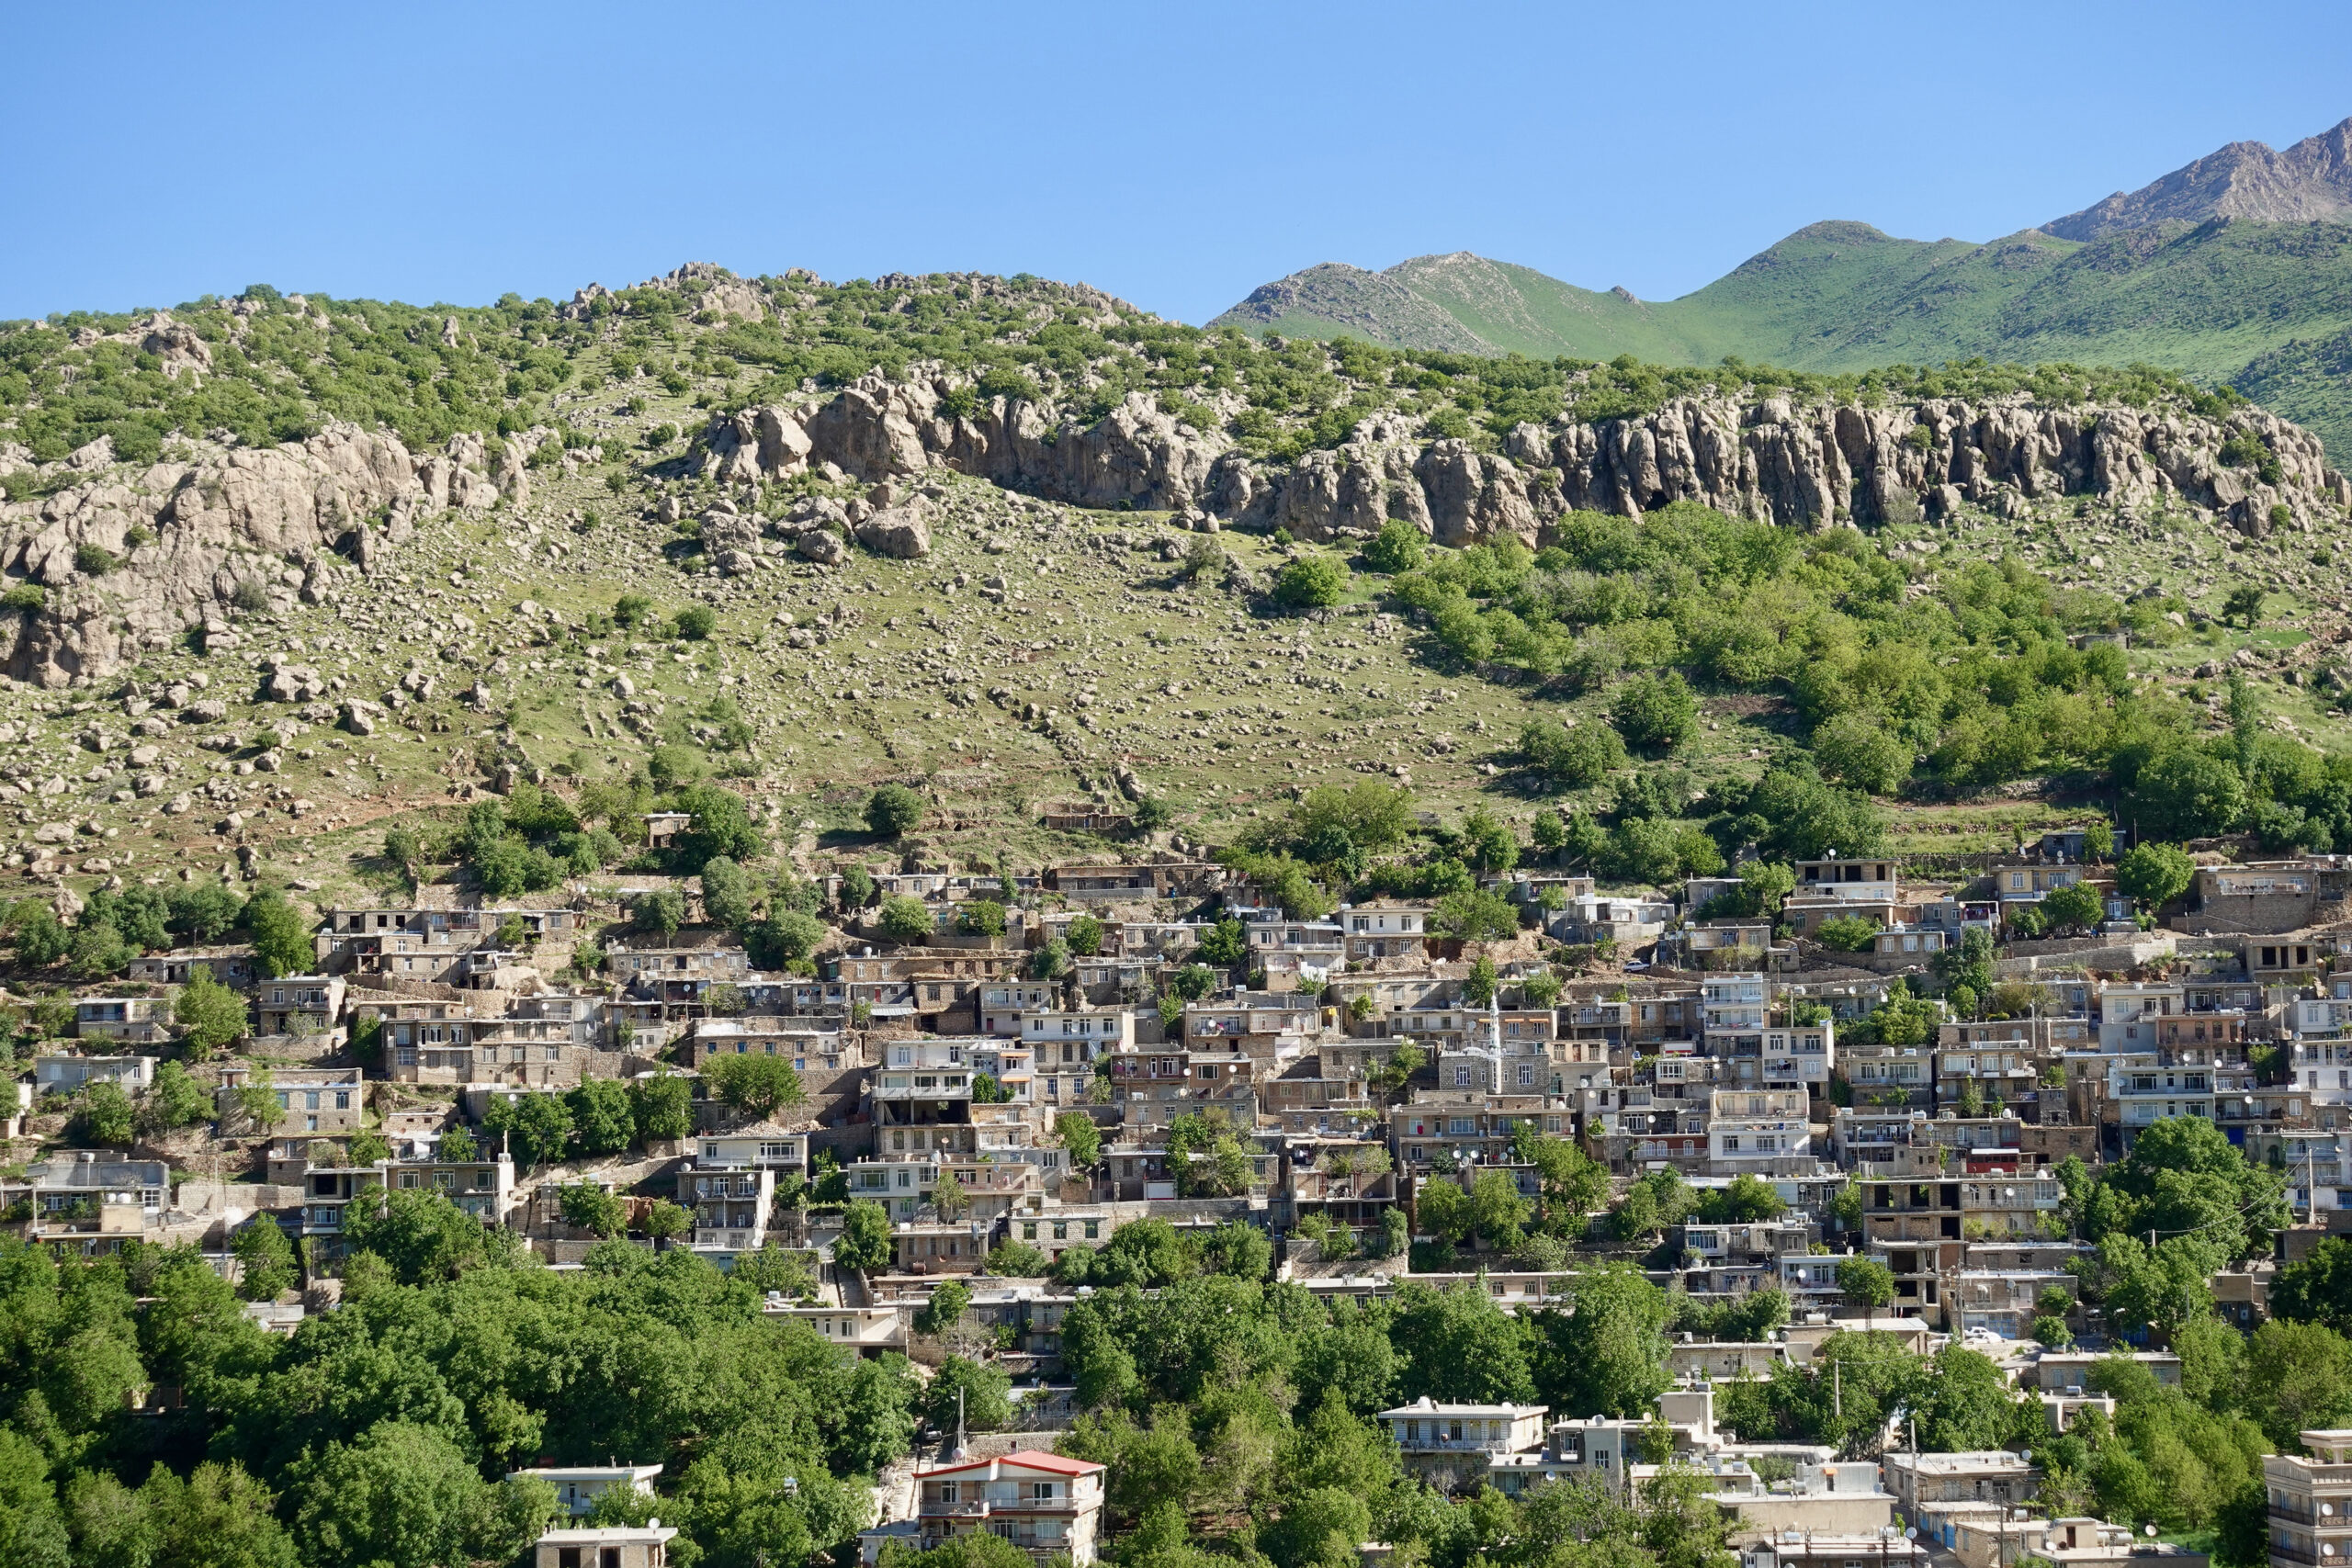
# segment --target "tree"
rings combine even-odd
[[[756,966],[768,969],[785,968],[806,960],[826,938],[828,928],[817,917],[797,910],[772,911],[747,933],[747,945]]]
[[[2244,1404],[2280,1451],[2289,1451],[2303,1430],[2339,1428],[2352,1419],[2352,1341],[2321,1324],[2276,1320],[2260,1325],[2245,1346]]]
[[[273,1216],[266,1213],[254,1215],[232,1234],[231,1249],[241,1266],[238,1294],[249,1302],[273,1302],[297,1281],[294,1250],[284,1231]]]
[[[246,1033],[248,1013],[243,998],[216,980],[207,965],[191,964],[188,980],[173,1001],[174,1021],[183,1027],[182,1038],[192,1057],[199,1061],[209,1059]]]
[[[482,1222],[458,1209],[442,1193],[426,1190],[371,1188],[345,1208],[344,1223],[347,1250],[370,1253],[388,1266],[398,1281],[412,1285],[445,1280],[482,1258],[487,1247]]]
[[[1100,1129],[1090,1114],[1081,1111],[1064,1111],[1057,1116],[1054,1125],[1055,1135],[1063,1147],[1073,1168],[1082,1170],[1091,1168],[1100,1156],[1101,1144]]]
[[[1546,1227],[1561,1234],[1581,1235],[1586,1215],[1606,1205],[1611,1185],[1606,1168],[1589,1158],[1573,1141],[1554,1135],[1534,1133],[1532,1120],[1520,1122],[1514,1133],[1514,1158],[1534,1166],[1539,1174]]]
[[[1005,934],[1008,923],[1007,911],[1003,904],[990,899],[971,899],[957,905],[956,921],[958,932],[967,936],[1001,937]]]
[[[1591,786],[1625,763],[1625,747],[1615,729],[1589,724],[1568,728],[1546,720],[1534,720],[1522,728],[1519,750],[1532,770],[1555,789],[1577,789]]]
[[[1385,523],[1378,534],[1365,545],[1361,552],[1365,564],[1374,570],[1391,575],[1417,570],[1423,564],[1427,553],[1425,537],[1416,526],[1400,519],[1393,518]]]
[[[716,614],[711,608],[702,605],[690,605],[677,612],[674,620],[676,635],[682,640],[698,641],[707,639],[716,628]]]
[[[619,1195],[595,1182],[582,1181],[564,1185],[560,1191],[560,1210],[564,1223],[604,1238],[618,1237],[627,1228],[627,1209]]]
[[[267,978],[311,972],[316,962],[311,927],[283,895],[266,888],[248,900],[243,912],[243,922],[252,936],[258,965]]]
[[[1461,996],[1465,1006],[1483,1010],[1495,999],[1498,987],[1497,971],[1490,956],[1482,953],[1473,964],[1468,974],[1462,982]]]
[[[772,1292],[796,1299],[816,1295],[818,1286],[816,1277],[803,1254],[785,1249],[771,1239],[755,1252],[737,1256],[732,1270],[733,1276],[763,1295]]]
[[[1398,1392],[1405,1401],[1426,1396],[1437,1401],[1472,1403],[1532,1402],[1535,1391],[1519,1324],[1481,1288],[1460,1282],[1441,1290],[1408,1280],[1395,1295],[1389,1337],[1405,1364],[1398,1379]]]
[[[1653,754],[1668,753],[1685,744],[1696,729],[1698,701],[1679,671],[1668,671],[1659,674],[1636,678],[1618,689],[1609,715],[1611,723],[1631,749]]]
[[[144,1125],[156,1130],[169,1130],[203,1123],[212,1120],[212,1101],[194,1077],[176,1061],[164,1061],[157,1068],[140,1118]]]
[[[906,895],[895,895],[884,900],[877,923],[881,935],[891,942],[910,944],[928,941],[935,930],[932,909],[923,900]]]
[[[1814,733],[1813,754],[1825,777],[1878,795],[1894,795],[1907,783],[1917,761],[1917,752],[1898,729],[1879,715],[1850,712],[1835,716]]]
[[[1080,956],[1094,956],[1101,952],[1104,933],[1102,922],[1093,916],[1081,914],[1071,920],[1066,928],[1063,939],[1071,953]]]
[[[970,1305],[970,1290],[956,1280],[947,1280],[937,1285],[925,1303],[914,1315],[912,1325],[917,1333],[933,1338],[940,1337],[957,1324]]]
[[[537,1535],[554,1511],[554,1490],[534,1477],[493,1486],[486,1483],[447,1436],[429,1427],[395,1420],[378,1423],[348,1444],[334,1443],[292,1465],[293,1533],[302,1563],[325,1568],[436,1568],[474,1559],[508,1560]]]
[[[934,1430],[945,1435],[957,1430],[959,1404],[964,1429],[985,1432],[1004,1427],[1012,1418],[1009,1375],[998,1367],[951,1355],[944,1359],[923,1393],[922,1410],[924,1420]]]
[[[1815,940],[1827,950],[1852,953],[1869,952],[1874,947],[1877,935],[1882,927],[1878,921],[1862,916],[1835,917],[1822,920],[1814,932]]]
[[[631,1080],[628,1089],[637,1138],[640,1144],[654,1140],[674,1141],[691,1135],[693,1129],[692,1095],[688,1078],[677,1074],[664,1072],[650,1077]]]
[[[0,1560],[14,1568],[68,1568],[72,1561],[66,1529],[59,1512],[54,1487],[49,1478],[50,1459],[32,1440],[6,1426],[0,1426]]]
[[[1344,564],[1334,558],[1317,555],[1299,558],[1287,562],[1276,575],[1272,592],[1275,602],[1287,608],[1300,610],[1332,606],[1343,601],[1350,585],[1350,575]]]
[[[1222,916],[1202,934],[1194,956],[1199,963],[1231,968],[1244,964],[1248,957],[1247,934],[1240,921],[1229,916]]]
[[[1055,938],[1033,951],[1028,967],[1031,977],[1042,980],[1057,979],[1068,973],[1071,962],[1068,943],[1060,938]]]
[[[1477,805],[1465,815],[1461,835],[1464,853],[1473,869],[1484,873],[1499,873],[1511,869],[1518,862],[1518,846],[1508,824],[1482,805]]]
[[[835,1265],[865,1274],[887,1267],[896,1254],[888,1213],[880,1204],[866,1200],[851,1203],[845,1213],[842,1233],[834,1244],[832,1255]]]
[[[569,1108],[562,1098],[555,1094],[519,1092],[492,1098],[481,1119],[486,1133],[503,1136],[508,1152],[529,1167],[563,1159],[573,1130]]]
[[[2077,883],[2050,891],[2041,903],[2041,913],[2052,929],[2093,930],[2105,919],[2105,906],[2096,889],[2085,884]]]
[[[2018,1425],[2019,1406],[2012,1388],[1998,1365],[1981,1353],[1950,1344],[1927,1359],[1911,1405],[1923,1450],[1944,1452],[1996,1449],[2007,1442]]]
[[[780,1109],[806,1103],[806,1092],[798,1073],[787,1057],[749,1053],[713,1055],[704,1066],[704,1077],[727,1105],[765,1118]]]
[[[677,792],[674,807],[689,814],[688,826],[673,840],[673,863],[679,874],[696,874],[713,858],[726,857],[742,864],[756,861],[765,851],[764,840],[753,825],[741,796],[718,785],[695,784]]]
[[[2159,909],[2185,894],[2194,881],[2196,864],[2187,852],[2172,845],[2143,842],[2125,853],[2116,864],[2116,885],[2119,891],[2150,910]]]
[[[634,902],[631,910],[633,922],[639,931],[657,931],[666,937],[674,933],[684,921],[686,908],[684,895],[675,888],[663,887],[652,890],[639,897]]]
[[[1841,1259],[1835,1270],[1836,1283],[1848,1304],[1862,1309],[1867,1322],[1874,1321],[1875,1312],[1892,1303],[1894,1294],[1894,1280],[1891,1269],[1885,1265],[1860,1254]]]
[[[1726,1187],[1711,1190],[1702,1197],[1695,1212],[1702,1224],[1749,1224],[1779,1218],[1787,1212],[1788,1206],[1772,1187],[1753,1174],[1736,1175]]]
[[[922,818],[924,805],[922,797],[905,785],[893,783],[881,785],[871,793],[864,808],[864,818],[870,831],[879,838],[896,838],[914,828]]]
[[[2222,618],[2226,622],[2233,622],[2251,629],[2258,623],[2267,594],[2259,585],[2248,583],[2233,588],[2225,597]]]
[[[990,1273],[1010,1278],[1028,1279],[1045,1277],[1050,1271],[1051,1262],[1043,1251],[1023,1242],[1007,1239],[999,1243],[987,1256],[987,1268]]]
[[[1572,1285],[1572,1311],[1548,1305],[1532,1316],[1533,1369],[1538,1395],[1562,1416],[1578,1418],[1595,1415],[1638,1418],[1672,1382],[1667,1367],[1667,1326],[1672,1307],[1668,1295],[1632,1268],[1613,1265],[1577,1272]]]
[[[81,1137],[91,1145],[122,1146],[131,1144],[135,1134],[135,1111],[130,1097],[118,1082],[111,1079],[91,1080],[81,1092],[76,1120]]]
[[[563,1097],[571,1120],[573,1148],[582,1156],[592,1156],[617,1154],[628,1148],[636,1137],[636,1120],[628,1088],[616,1078],[587,1078]]]
[[[2234,828],[2245,812],[2245,782],[2238,768],[2204,751],[2185,746],[2163,753],[2143,764],[2127,795],[2125,812],[2142,832],[2154,838],[2177,840],[2217,835]]]
[[[705,916],[710,922],[740,932],[751,926],[756,898],[750,876],[733,858],[721,854],[704,862],[700,874]]]

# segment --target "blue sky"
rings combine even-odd
[[[1168,316],[1199,322],[1269,279],[1326,259],[1379,267],[1413,254],[1464,249],[1656,299],[1687,293],[1805,222],[1858,218],[1905,237],[1987,239],[2055,218],[2237,139],[2284,144],[2352,116],[2352,6],[2335,4],[1912,6],[1065,5],[1018,6],[51,6],[13,11],[6,124],[15,221],[0,254],[0,318],[163,304],[265,280],[284,288],[458,304],[626,284],[696,258],[752,274],[804,265],[831,278],[936,270],[1023,271],[1091,283]]]

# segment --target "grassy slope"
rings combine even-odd
[[[1898,361],[1925,365],[1970,355],[2015,362],[2154,363],[2209,381],[2235,380],[2279,412],[2318,430],[2333,450],[2352,450],[2352,381],[2340,367],[2347,355],[2319,344],[2352,324],[2352,227],[2337,223],[2159,225],[2085,245],[2030,231],[1984,244],[1896,240],[1861,223],[1830,222],[1800,231],[1707,287],[1674,301],[1651,304],[1579,289],[1523,267],[1464,258],[1425,258],[1398,269],[1421,293],[1490,342],[1529,355],[1608,359],[1623,353],[1668,363],[1712,364],[1727,354],[1804,370],[1850,370]],[[1294,318],[1287,331],[1311,330],[1310,322]]]

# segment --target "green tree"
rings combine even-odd
[[[1668,1371],[1666,1329],[1671,1306],[1668,1294],[1630,1268],[1611,1266],[1578,1271],[1573,1281],[1570,1309],[1546,1305],[1529,1320],[1537,1392],[1559,1415],[1578,1418],[1597,1415],[1633,1418],[1645,1414],[1671,1380]]]
[[[838,1267],[852,1269],[864,1275],[887,1268],[896,1254],[888,1213],[879,1203],[862,1201],[851,1203],[844,1213],[842,1231],[833,1246],[833,1260]]]
[[[757,899],[749,875],[733,858],[721,854],[706,861],[701,868],[700,878],[705,915],[710,922],[741,933],[751,926]]]
[[[1427,555],[1426,543],[1420,532],[1412,525],[1398,519],[1390,519],[1363,549],[1362,556],[1366,565],[1374,570],[1392,575],[1417,570],[1423,564]]]
[[[990,1432],[1009,1425],[1012,1417],[1009,1374],[998,1367],[951,1355],[944,1359],[922,1395],[922,1415],[933,1430],[947,1435],[956,1430],[959,1393],[965,1430]]]
[[[707,606],[691,605],[679,611],[674,617],[676,635],[680,639],[693,641],[707,640],[715,629],[717,622],[715,612]]]
[[[2225,597],[2222,618],[2226,622],[2233,622],[2251,629],[2258,624],[2267,594],[2259,585],[2248,583],[2233,587]]]
[[[1073,1169],[1090,1169],[1101,1156],[1101,1130],[1091,1115],[1082,1111],[1063,1111],[1057,1116],[1054,1125],[1055,1136],[1063,1147]]]
[[[938,1337],[956,1326],[970,1305],[970,1290],[956,1280],[946,1280],[933,1287],[932,1295],[912,1319],[916,1333],[932,1337]]]
[[[610,1190],[594,1182],[581,1181],[563,1185],[559,1195],[560,1210],[564,1223],[604,1238],[620,1236],[627,1228],[627,1208],[622,1199]]]
[[[352,1253],[366,1252],[381,1260],[400,1282],[413,1285],[449,1279],[484,1258],[489,1248],[481,1221],[458,1209],[444,1194],[427,1190],[369,1188],[345,1208],[344,1223],[346,1249]]]
[[[637,1138],[639,1144],[653,1140],[678,1140],[689,1136],[693,1130],[692,1095],[688,1078],[677,1074],[663,1072],[651,1077],[632,1079],[628,1089]]]
[[[531,1168],[564,1158],[573,1129],[570,1110],[563,1098],[552,1093],[520,1092],[492,1098],[481,1120],[485,1132],[503,1138],[507,1153]]]
[[[1879,715],[1850,712],[1835,716],[1814,733],[1813,745],[1815,758],[1825,777],[1878,795],[1894,795],[1908,782],[1917,761],[1917,752],[1899,730]]]
[[[75,1120],[80,1137],[88,1143],[99,1145],[126,1146],[133,1141],[136,1126],[135,1109],[127,1092],[113,1079],[91,1080],[78,1096],[79,1103]]]
[[[998,1243],[987,1256],[987,1268],[990,1273],[1010,1278],[1023,1279],[1042,1278],[1050,1272],[1051,1262],[1043,1251],[1023,1242],[1006,1240]]]
[[[1002,937],[1007,930],[1007,911],[1003,904],[990,899],[975,899],[963,902],[956,908],[956,923],[959,933],[968,936]]]
[[[1299,558],[1287,562],[1275,576],[1272,592],[1275,601],[1288,609],[1299,610],[1327,607],[1340,604],[1345,598],[1351,581],[1345,564],[1331,557],[1317,555]]]
[[[927,942],[934,932],[934,920],[930,907],[921,899],[907,895],[896,895],[887,898],[882,905],[877,924],[882,936],[891,942],[909,944]]]
[[[1522,729],[1519,750],[1536,773],[1554,788],[1576,789],[1592,786],[1626,762],[1624,744],[1615,729],[1590,724],[1567,728],[1547,720],[1533,720]]]
[[[280,893],[266,889],[253,896],[244,908],[243,920],[253,939],[257,964],[266,978],[311,972],[316,962],[311,925]]]
[[[732,1275],[763,1295],[773,1292],[795,1299],[816,1295],[818,1280],[802,1254],[786,1249],[771,1240],[755,1252],[737,1256]]]
[[[326,1568],[436,1568],[477,1559],[509,1560],[539,1533],[555,1510],[552,1487],[532,1479],[493,1486],[484,1481],[449,1438],[436,1429],[402,1421],[384,1421],[347,1443],[334,1443],[290,1467],[294,1540],[302,1562]]]
[[[1849,1304],[1863,1311],[1867,1322],[1874,1321],[1875,1312],[1892,1303],[1894,1293],[1894,1279],[1888,1267],[1860,1254],[1841,1259],[1835,1271],[1835,1279],[1840,1293]]]
[[[164,1061],[157,1068],[141,1113],[141,1122],[155,1130],[169,1130],[205,1123],[212,1119],[212,1103],[210,1098],[179,1062]]]
[[[1246,931],[1239,920],[1224,915],[1202,933],[1194,956],[1197,962],[1218,966],[1230,967],[1245,964],[1249,955]]]
[[[2188,852],[2173,845],[2143,842],[2125,853],[2116,866],[2116,885],[2119,891],[2150,910],[2157,909],[2184,895],[2194,881],[2195,863]]]
[[[705,1079],[727,1105],[765,1118],[780,1109],[806,1104],[806,1092],[799,1076],[788,1057],[762,1054],[715,1055],[703,1067]]]
[[[1826,919],[1815,928],[1814,937],[1822,946],[1832,951],[1853,953],[1869,952],[1874,947],[1878,932],[1883,929],[1878,921],[1866,917],[1852,916]]]
[[[924,809],[923,798],[903,784],[887,784],[871,792],[864,808],[864,818],[870,831],[878,837],[892,838],[900,836],[914,828],[922,819]]]
[[[2199,750],[2182,746],[2161,754],[2143,764],[2125,799],[2124,813],[2141,832],[2157,839],[2177,840],[2221,834],[2235,827],[2245,812],[2245,781],[2236,767]]]
[[[34,1441],[8,1427],[0,1425],[0,1561],[15,1568],[68,1568],[72,1561],[67,1534],[50,1476],[50,1459]]]
[[[242,1269],[237,1292],[245,1301],[272,1302],[298,1281],[293,1247],[277,1220],[267,1213],[256,1213],[232,1234],[231,1248]]]
[[[672,853],[675,869],[682,874],[697,874],[712,859],[725,857],[741,864],[756,861],[765,851],[764,840],[753,825],[741,795],[717,785],[695,784],[678,792],[673,807],[689,814],[687,828],[675,838]]]
[[[571,1119],[573,1147],[580,1156],[594,1156],[617,1154],[628,1148],[636,1138],[636,1121],[628,1087],[615,1078],[587,1078],[563,1097]]]
[[[1081,914],[1071,920],[1065,931],[1064,939],[1070,952],[1080,956],[1093,956],[1101,952],[1104,933],[1102,922],[1091,915]]]
[[[1659,674],[1639,677],[1625,683],[1614,695],[1609,719],[1629,748],[1650,754],[1664,754],[1685,745],[1696,729],[1698,701],[1679,671],[1668,671]]]
[[[1390,1323],[1390,1341],[1403,1361],[1398,1392],[1405,1401],[1425,1396],[1439,1402],[1532,1402],[1535,1387],[1528,1364],[1525,1344],[1518,1321],[1500,1308],[1483,1288],[1460,1282],[1442,1290],[1409,1281],[1396,1291]]]
[[[684,922],[686,915],[686,906],[684,895],[674,888],[664,887],[651,890],[639,896],[631,906],[632,922],[640,931],[656,931],[665,937],[674,934]]]

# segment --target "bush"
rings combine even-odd
[[[85,543],[76,547],[74,559],[76,570],[85,575],[96,577],[110,573],[119,563],[117,557],[104,547],[93,543]]]
[[[1007,910],[1001,903],[987,899],[967,900],[957,907],[956,924],[959,933],[968,936],[1002,937],[1007,931]]]
[[[899,784],[888,784],[876,788],[869,796],[862,814],[869,830],[881,837],[898,837],[915,827],[922,819],[924,808],[922,797],[910,788]]]
[[[716,628],[717,621],[715,612],[706,605],[693,605],[678,612],[674,622],[678,637],[684,640],[704,640],[708,638]]]
[[[625,629],[631,629],[649,620],[654,607],[653,601],[645,595],[634,593],[624,593],[618,597],[612,612],[612,618],[616,625]]]
[[[2127,852],[2116,865],[2116,885],[2119,891],[2150,909],[2156,909],[2185,894],[2194,880],[2195,863],[2188,852],[2173,845],[2143,843]]]
[[[1815,938],[1823,947],[1840,952],[1860,953],[1871,951],[1880,928],[1878,922],[1860,916],[1833,918],[1823,921],[1815,932]]]
[[[1816,730],[1813,741],[1815,759],[1824,776],[1877,795],[1895,794],[1907,782],[1916,762],[1916,752],[1881,716],[1856,713],[1840,714]]]
[[[1340,603],[1349,587],[1349,574],[1344,565],[1331,557],[1315,556],[1289,561],[1276,576],[1272,592],[1276,602],[1290,609],[1324,608]]]
[[[1573,789],[1594,785],[1627,761],[1624,747],[1615,729],[1588,725],[1571,728],[1540,718],[1525,726],[1521,738],[1521,751],[1532,768],[1555,787]]]
[[[1617,693],[1610,713],[1611,722],[1631,748],[1651,753],[1667,753],[1686,743],[1695,729],[1699,703],[1679,673],[1670,671],[1657,675],[1638,678],[1626,683]]]
[[[1427,555],[1423,536],[1412,525],[1397,519],[1392,519],[1384,525],[1378,535],[1365,546],[1362,553],[1366,565],[1374,570],[1393,574],[1417,570],[1424,564]]]
[[[0,610],[30,614],[39,612],[45,608],[46,598],[45,592],[40,584],[20,581],[0,593]]]
[[[2182,747],[2153,758],[2141,767],[2125,808],[2127,818],[2135,818],[2139,830],[2155,839],[2180,840],[2216,835],[2232,829],[2245,813],[2246,795],[2245,780],[2238,769],[2225,761],[2192,748]]]

